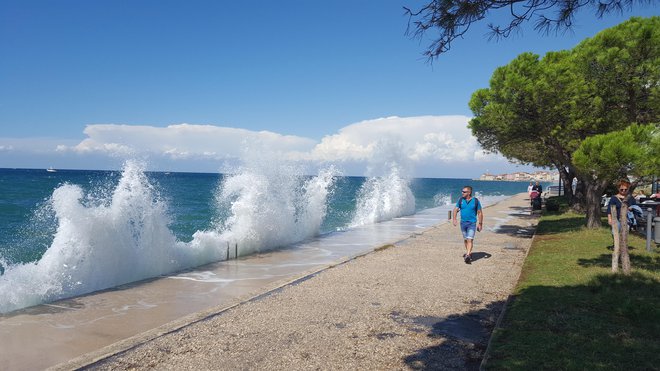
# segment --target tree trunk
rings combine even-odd
[[[605,187],[604,182],[594,181],[589,182],[584,182],[586,192],[585,199],[586,203],[585,208],[587,221],[586,222],[587,228],[594,229],[600,228],[602,224],[601,221],[601,215],[600,204],[602,196],[602,193]]]
[[[612,220],[613,220],[612,227],[612,231],[614,239],[614,244],[612,256],[612,272],[615,273],[618,271],[619,259],[621,262],[622,270],[625,275],[629,275],[631,271],[631,266],[628,245],[628,233],[629,229],[627,217],[628,207],[627,200],[623,200],[622,203],[620,216],[619,216],[615,206],[611,208]]]
[[[620,253],[622,268],[624,274],[629,275],[631,270],[628,246],[628,233],[629,229],[627,217],[628,208],[627,199],[622,202],[621,211],[621,215],[619,216],[619,220],[621,224],[621,231],[619,236],[620,240],[619,244],[620,246]]]

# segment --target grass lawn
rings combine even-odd
[[[636,370],[660,370],[660,249],[653,243],[654,251],[648,254],[645,249],[645,240],[635,233],[630,235],[632,275],[611,274],[611,252],[613,244],[609,229],[589,230],[583,228],[585,216],[567,213],[546,214],[541,218],[533,244],[525,263],[521,277],[500,327],[495,330],[486,369],[503,370],[611,370],[615,369]]]

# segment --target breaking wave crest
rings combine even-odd
[[[302,177],[284,166],[252,166],[225,178],[218,190],[218,214],[229,211],[224,218],[220,218],[215,229],[195,232],[190,243],[178,241],[169,226],[171,222],[167,203],[144,173],[144,164],[136,161],[126,161],[117,185],[112,191],[98,190],[85,193],[79,185],[64,184],[55,189],[47,202],[54,231],[53,241],[39,260],[29,263],[10,263],[0,258],[4,271],[0,276],[0,313],[6,312],[42,303],[79,295],[230,258],[228,246],[238,246],[238,255],[244,255],[297,242],[317,234],[326,212],[327,199],[333,187],[335,172],[332,168],[321,171],[316,177]]]
[[[359,191],[357,200],[356,211],[350,226],[358,226],[392,219],[393,218],[412,214],[415,210],[415,199],[410,187],[410,180],[402,176],[399,168],[396,164],[392,164],[388,173],[382,176],[368,178]]]

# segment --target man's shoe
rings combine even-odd
[[[464,260],[466,264],[470,264],[471,262],[471,256],[467,254],[464,255]]]

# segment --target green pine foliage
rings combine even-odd
[[[660,131],[655,124],[645,125],[638,125],[634,124],[622,130],[593,136],[585,139],[573,155],[573,161],[576,167],[585,173],[589,174],[595,179],[603,179],[610,182],[631,175],[637,177],[652,176],[660,173],[660,168],[657,156],[660,151]]]
[[[475,115],[468,125],[484,150],[498,153],[515,162],[540,166],[552,166],[558,170],[567,183],[576,178],[583,191],[570,196],[571,205],[578,204],[587,214],[587,225],[592,228],[601,227],[598,204],[602,192],[611,180],[624,176],[652,175],[658,167],[658,125],[660,121],[660,16],[645,18],[634,17],[621,24],[601,32],[570,50],[550,52],[541,57],[532,53],[522,53],[507,65],[499,67],[494,71],[488,88],[475,91],[468,105]],[[577,165],[573,155],[579,148],[580,152]],[[590,138],[617,132],[607,137]]]

